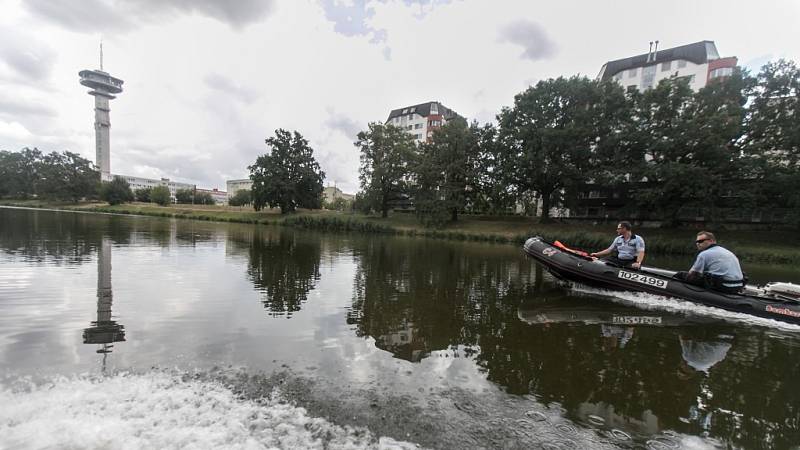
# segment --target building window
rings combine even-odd
[[[721,68],[715,69],[710,72],[710,74],[709,78],[714,78],[732,75],[733,71],[733,69],[729,67],[724,67],[726,68]]]
[[[402,114],[406,114],[408,111],[408,109],[406,108],[402,110]]]
[[[632,69],[631,68],[628,72],[628,76],[629,78],[633,78],[637,76],[638,69],[636,68]]]
[[[432,103],[431,106],[430,110],[431,114],[438,114],[438,104],[436,103]]]
[[[415,124],[414,127],[415,129],[419,129],[423,127],[423,124],[419,123]]]
[[[685,68],[687,65],[687,61],[685,60],[678,60],[677,65],[678,68]]]
[[[661,71],[667,71],[671,70],[671,61],[666,61],[661,64]]]

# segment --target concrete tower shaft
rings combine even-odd
[[[101,173],[101,179],[105,181],[111,181],[110,164],[110,113],[109,100],[114,99],[115,95],[122,92],[122,81],[101,70],[82,70],[79,74],[81,84],[93,89],[87,93],[95,97],[95,117],[96,157],[95,163]]]

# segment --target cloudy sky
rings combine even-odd
[[[513,96],[540,79],[581,73],[594,78],[605,61],[647,52],[649,41],[659,39],[661,49],[703,40],[715,40],[721,56],[737,56],[741,64],[756,71],[765,62],[783,57],[800,62],[800,2],[791,0],[672,1],[655,4],[639,1],[425,0],[0,0],[0,149],[13,151],[34,146],[47,152],[69,150],[94,160],[93,100],[78,83],[78,70],[99,68],[99,42],[104,42],[104,69],[125,82],[123,94],[111,102],[112,135],[111,167],[113,173],[170,179],[225,189],[225,179],[246,178],[248,165],[267,150],[263,140],[279,128],[297,130],[309,140],[330,184],[352,193],[358,190],[358,151],[353,145],[356,134],[372,121],[384,121],[391,109],[436,99],[469,119],[490,122],[503,106],[513,104]]]

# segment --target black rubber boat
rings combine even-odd
[[[655,268],[643,267],[639,270],[620,268],[589,256],[584,252],[568,248],[558,242],[551,244],[538,237],[532,237],[526,241],[523,248],[525,253],[547,268],[553,275],[561,279],[613,290],[637,291],[678,298],[701,304],[752,315],[796,324],[800,324],[800,286],[787,283],[771,283],[763,287],[746,286],[741,294],[727,294],[687,283],[673,278],[676,272]]]

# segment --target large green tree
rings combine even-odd
[[[100,175],[91,162],[74,153],[67,151],[63,153],[52,152],[43,156],[39,164],[36,186],[36,194],[42,197],[76,202],[82,198],[96,195],[100,181]]]
[[[419,155],[414,165],[416,184],[414,200],[417,214],[424,221],[431,223],[440,223],[446,220],[456,221],[460,210],[465,208],[478,181],[477,168],[477,160],[479,153],[478,123],[469,126],[463,118],[456,118],[435,131],[430,141],[420,145]]]
[[[411,168],[415,155],[416,149],[412,136],[400,128],[390,124],[370,123],[367,130],[359,133],[354,144],[360,151],[360,163],[359,176],[362,192],[358,203],[380,212],[383,217],[387,217],[392,201],[397,200],[408,194],[408,189],[411,179]]]
[[[19,152],[0,151],[0,196],[8,196],[14,198],[28,198],[36,193],[35,185],[39,177],[38,172],[42,155],[38,149],[32,149],[26,148]]]
[[[751,99],[745,124],[743,147],[750,175],[759,194],[758,200],[760,205],[781,207],[793,211],[791,219],[800,222],[800,158],[800,68],[793,61],[779,60],[763,66],[751,89]]]
[[[641,183],[632,197],[639,211],[651,211],[671,225],[677,224],[681,208],[688,206],[698,207],[711,221],[717,204],[730,189],[731,185],[739,176],[736,142],[740,138],[745,99],[742,93],[745,81],[738,72],[732,77],[714,82],[694,94],[686,79],[676,78],[663,80],[654,88],[641,93],[632,92],[632,119],[625,130],[629,164],[621,167],[628,167],[632,181]]]
[[[597,112],[604,106],[597,83],[586,78],[576,77],[544,80],[515,96],[513,107],[503,109],[499,116],[503,154],[501,168],[508,184],[514,188],[518,196],[535,193],[542,197],[542,220],[548,220],[551,206],[557,201],[557,197],[564,188],[590,178],[589,163],[592,150],[598,135],[598,120],[603,116]]]
[[[255,210],[260,210],[266,206],[280,208],[282,214],[292,212],[299,208],[321,208],[324,175],[313,155],[313,150],[306,139],[297,131],[291,132],[279,128],[273,137],[266,139],[266,143],[270,149],[270,153],[258,157],[254,165],[250,166],[252,185],[252,198]]]

